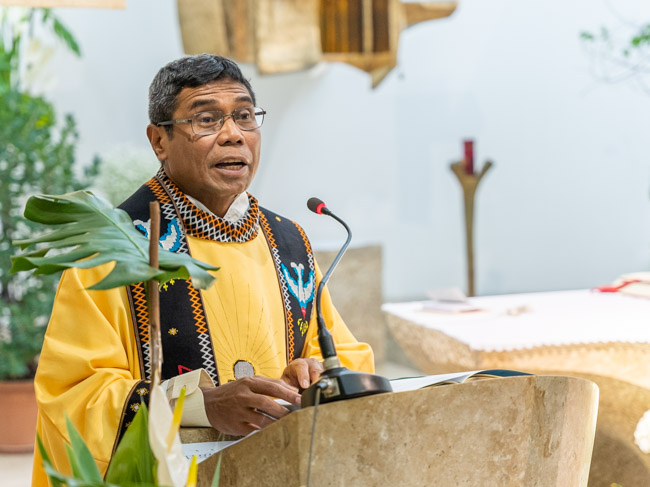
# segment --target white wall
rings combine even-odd
[[[609,282],[622,273],[648,269],[650,260],[649,129],[650,97],[625,84],[613,85],[595,82],[579,39],[579,31],[619,23],[605,0],[464,0],[452,18],[417,25],[401,34],[398,66],[374,92],[367,74],[346,65],[321,65],[307,72],[261,78],[247,65],[259,102],[269,113],[264,125],[261,169],[252,189],[263,205],[302,222],[316,247],[344,239],[335,223],[308,213],[304,203],[309,196],[317,195],[352,226],[356,243],[379,242],[384,245],[384,290],[387,300],[423,297],[427,288],[465,284],[464,239],[460,187],[447,166],[461,155],[461,138],[475,137],[479,163],[490,157],[495,164],[478,191],[476,219],[477,291],[486,294],[589,287]],[[147,148],[145,133],[148,85],[160,65],[183,54],[173,0],[130,0],[126,11],[60,10],[60,15],[77,36],[85,53],[82,62],[60,53],[56,59],[59,83],[49,92],[61,109],[75,113],[82,135],[78,158],[85,160],[124,144]],[[618,0],[616,9],[628,18],[650,21],[650,2]]]

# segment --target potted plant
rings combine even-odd
[[[87,187],[99,168],[96,159],[81,178],[76,172],[74,152],[78,137],[74,118],[69,114],[58,120],[52,102],[32,92],[29,82],[35,80],[50,50],[42,45],[33,35],[37,33],[62,41],[68,50],[80,56],[79,47],[71,34],[49,9],[0,8],[0,452],[30,451],[33,447],[36,413],[32,381],[55,291],[56,281],[55,276],[30,276],[10,274],[11,258],[16,252],[10,241],[27,237],[33,233],[34,223],[22,217],[22,209],[28,195],[35,193],[57,194]]]

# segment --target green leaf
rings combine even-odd
[[[154,473],[155,461],[148,439],[148,414],[146,406],[142,404],[119,444],[111,460],[106,475],[106,481],[120,485],[126,485],[130,482],[135,483],[143,482],[153,484],[155,483]]]
[[[593,33],[585,31],[584,31],[580,33],[580,37],[582,40],[589,41],[593,41],[595,40],[595,36]]]
[[[218,487],[220,482],[220,473],[222,458],[222,453],[220,453],[219,456],[217,466],[212,480],[211,487]]]
[[[52,16],[53,20],[53,29],[55,34],[65,43],[68,48],[78,56],[81,56],[81,51],[79,46],[76,40],[70,31],[56,18]]]
[[[52,274],[71,267],[88,268],[115,261],[115,266],[104,279],[89,288],[94,290],[107,289],[142,282],[153,279],[161,283],[174,279],[190,279],[196,288],[205,289],[213,283],[215,278],[207,271],[215,271],[219,269],[192,258],[187,254],[170,252],[159,248],[159,269],[149,267],[149,240],[137,230],[126,212],[116,208],[87,191],[77,191],[61,195],[42,195],[29,198],[25,210],[25,217],[34,222],[54,226],[53,231],[37,237],[12,242],[24,250],[32,248],[28,252],[12,257],[11,273],[35,269],[35,274]],[[50,250],[58,250],[55,255],[48,254]],[[36,247],[46,244],[46,248]]]
[[[103,478],[90,451],[83,440],[81,436],[66,414],[66,424],[71,444],[66,446],[68,456],[73,474],[77,478],[92,484],[103,484]]]
[[[43,465],[47,473],[48,468],[54,471],[51,461],[43,444],[41,439],[40,434],[37,433],[36,437],[37,443],[38,448],[42,459]],[[62,487],[62,483],[59,479],[54,478],[48,474],[51,483],[53,487]]]

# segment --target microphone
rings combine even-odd
[[[393,392],[389,381],[383,377],[367,373],[352,371],[341,366],[331,334],[326,326],[322,315],[321,302],[321,297],[324,287],[346,250],[351,240],[351,230],[345,222],[329,210],[322,200],[313,197],[308,200],[307,205],[310,210],[315,213],[330,216],[343,225],[347,232],[347,238],[330,267],[320,282],[315,296],[318,330],[318,339],[324,362],[324,370],[319,379],[302,393],[301,407],[311,406],[315,404],[317,390],[321,389],[321,397],[320,402],[324,403],[386,392]]]

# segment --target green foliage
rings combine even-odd
[[[124,485],[128,483],[136,483],[155,484],[155,460],[149,444],[148,431],[148,414],[146,406],[142,404],[119,444],[110,462],[106,475],[106,482],[115,484]]]
[[[67,416],[66,417],[66,423],[71,445],[66,444],[67,453],[73,474],[77,478],[82,479],[87,482],[101,484],[103,481],[101,474],[89,450],[81,436]]]
[[[642,47],[643,45],[650,46],[650,24],[649,24],[642,27],[637,34],[633,36],[630,42],[631,46],[638,48]]]
[[[72,443],[66,446],[68,458],[73,472],[71,476],[63,475],[55,470],[40,437],[37,434],[37,443],[46,473],[53,487],[115,487],[154,487],[158,485],[156,479],[156,461],[149,443],[149,417],[146,405],[142,403],[132,422],[127,429],[116,450],[109,465],[104,480],[101,476],[94,460],[82,438],[70,420],[66,417],[68,433]],[[219,483],[222,455],[220,454],[211,487],[218,487]]]
[[[160,248],[158,270],[149,266],[149,240],[136,230],[128,214],[122,210],[114,208],[88,191],[78,191],[60,196],[33,196],[28,200],[25,210],[25,217],[32,221],[55,226],[53,231],[42,236],[14,242],[23,249],[33,247],[37,244],[49,244],[45,247],[12,258],[13,264],[11,272],[15,272],[36,269],[36,274],[52,274],[71,267],[89,268],[115,261],[114,269],[103,279],[89,289],[108,289],[154,279],[162,283],[172,280],[192,278],[193,286],[207,289],[215,279],[208,271],[217,268],[193,259],[188,254],[174,253]],[[47,255],[50,249],[64,250],[68,252]]]
[[[585,31],[584,31],[580,33],[580,37],[582,40],[589,41],[594,41],[596,37],[595,36],[593,33]]]
[[[639,27],[637,32],[634,33],[628,42],[621,43],[614,39],[608,27],[602,26],[599,33],[595,33],[588,31],[583,31],[579,34],[582,41],[594,44],[599,43],[611,49],[616,51],[625,58],[630,57],[633,53],[637,53],[645,47],[650,47],[650,24],[646,24]]]
[[[35,193],[64,193],[87,187],[98,171],[97,159],[81,176],[75,169],[74,153],[78,138],[75,121],[69,114],[59,119],[51,103],[39,96],[34,96],[20,87],[19,78],[23,45],[36,22],[40,17],[40,29],[52,29],[55,38],[60,38],[69,48],[75,39],[50,11],[13,8],[21,15],[11,20],[8,8],[0,8],[0,232],[0,380],[32,377],[35,370],[35,358],[40,351],[46,323],[52,304],[56,282],[55,276],[18,276],[9,274],[10,258],[16,253],[11,240],[25,238],[33,234],[37,226],[22,216],[22,207],[28,195]]]
[[[155,461],[148,440],[148,416],[146,406],[143,404],[120,442],[108,468],[106,478],[103,479],[93,458],[83,439],[70,420],[66,416],[67,428],[71,443],[65,445],[72,472],[70,476],[59,473],[53,466],[48,454],[38,434],[37,443],[42,459],[45,471],[48,476],[53,487],[136,487],[156,487],[154,476]]]
[[[78,56],[81,56],[81,49],[73,35],[50,9],[22,8],[14,7],[10,9],[6,7],[0,7],[0,92],[11,89],[20,90],[21,57],[25,42],[29,40],[37,25],[46,32],[50,32],[52,36],[62,42],[66,48]]]
[[[219,456],[217,466],[215,470],[215,471],[211,485],[211,487],[218,487],[220,482],[220,474],[222,458],[222,453],[220,453]]]

